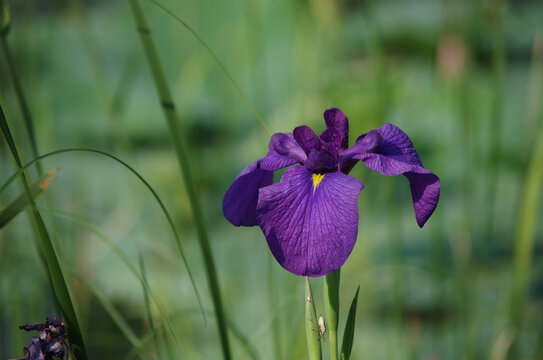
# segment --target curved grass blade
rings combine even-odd
[[[26,193],[20,195],[7,206],[2,210],[0,212],[0,230],[7,224],[16,216],[26,208],[30,204],[29,199]],[[41,194],[45,191],[48,186],[54,179],[49,178],[58,170],[55,169],[43,175],[30,186],[30,192],[34,200]]]
[[[82,333],[61,267],[50,237],[43,220],[39,212],[33,199],[28,181],[24,173],[23,167],[22,163],[2,108],[0,104],[0,128],[4,136],[21,175],[21,183],[23,184],[31,209],[30,216],[33,223],[39,248],[47,266],[47,274],[52,285],[56,300],[61,311],[63,320],[66,325],[66,331],[69,332],[71,349],[78,360],[85,360],[88,358]]]
[[[215,312],[222,351],[225,359],[231,359],[225,312],[223,306],[217,273],[211,248],[203,211],[191,167],[189,155],[183,134],[178,124],[178,117],[164,72],[146,17],[139,0],[129,0],[132,13],[155,84],[176,152],[192,211],[198,240],[204,261],[208,284]]]
[[[181,241],[172,219],[164,204],[154,189],[138,172],[125,162],[111,154],[103,151],[83,148],[71,148],[67,149],[61,149],[43,155],[28,162],[12,175],[0,188],[0,194],[19,176],[29,167],[36,162],[52,156],[55,156],[63,153],[76,152],[85,152],[98,154],[112,159],[122,165],[135,175],[146,187],[151,193],[157,202],[167,220],[174,237],[183,262],[186,268],[200,308],[202,313],[205,318],[201,301],[192,273],[188,265],[182,246]]]
[[[357,301],[358,299],[360,286],[358,286],[356,293],[351,304],[345,327],[341,351],[341,360],[349,360],[351,354],[353,343],[355,327],[356,319],[356,315]]]
[[[305,307],[305,315],[306,334],[309,358],[311,360],[320,360],[322,357],[322,353],[319,334],[315,307],[309,278],[305,276],[306,283],[305,292],[306,296]]]
[[[217,64],[226,76],[232,85],[236,90],[243,100],[251,110],[259,122],[263,127],[270,137],[272,136],[272,132],[265,123],[261,116],[250,102],[243,92],[240,87],[226,68],[216,55],[195,31],[184,21],[163,5],[155,0],[149,0],[152,2],[172,17],[190,32],[198,42],[204,48]]]
[[[340,273],[341,269],[339,269],[325,276],[324,287],[325,311],[327,322],[327,328],[329,336],[330,350],[330,360],[338,360],[337,330],[339,314],[339,299]]]

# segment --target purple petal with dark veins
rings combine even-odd
[[[248,165],[236,178],[226,193],[223,199],[223,212],[226,219],[236,226],[253,226],[257,225],[256,212],[256,208],[258,201],[258,189],[273,184],[273,171],[287,167],[300,161],[289,156],[274,154],[266,156],[259,160]]]
[[[318,185],[314,185],[314,175],[303,166],[293,166],[286,171],[279,183],[260,189],[257,211],[258,222],[264,233],[271,251],[278,262],[287,270],[297,275],[306,276],[322,276],[338,269],[343,265],[351,252],[356,241],[358,225],[358,212],[357,199],[363,186],[359,181],[340,172],[325,173]]]
[[[325,122],[328,128],[334,128],[338,130],[341,136],[341,149],[348,149],[348,135],[349,129],[348,120],[344,113],[340,109],[334,108],[328,108],[324,113]]]
[[[405,133],[395,126],[390,124],[386,124],[377,129],[382,135],[382,143],[370,153],[366,152],[362,152],[351,157],[361,160],[367,167],[384,175],[393,176],[402,174],[406,176],[410,183],[416,218],[418,225],[422,227],[435,210],[440,196],[440,181],[438,177],[430,171],[424,168],[412,143]],[[358,139],[354,149],[366,147],[367,143],[366,138],[371,132],[365,136]],[[349,148],[346,153],[352,151]]]
[[[318,136],[314,132],[311,128],[305,125],[297,127],[293,130],[293,137],[303,149],[308,157],[312,149],[320,150],[320,141]]]
[[[293,134],[283,133],[276,133],[272,135],[270,142],[270,149],[276,152],[280,155],[286,155],[294,157],[303,162],[307,159],[307,155],[305,153],[303,149],[294,139]]]

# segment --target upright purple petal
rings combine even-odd
[[[305,125],[297,127],[293,130],[293,137],[303,149],[306,154],[309,155],[311,150],[315,149],[320,150],[320,140],[318,136],[314,132],[311,128]]]
[[[264,233],[271,251],[278,262],[287,270],[297,275],[308,276],[322,276],[336,270],[342,266],[351,252],[356,241],[358,225],[358,213],[357,198],[363,186],[359,181],[340,172],[327,173],[323,175],[314,175],[303,166],[293,166],[285,172],[280,182],[260,189],[257,211],[258,222]]]
[[[430,171],[424,168],[412,143],[405,133],[395,126],[390,124],[385,124],[379,128],[359,138],[356,144],[341,155],[342,160],[349,157],[361,160],[367,167],[384,175],[393,176],[402,174],[406,176],[410,183],[416,218],[418,225],[422,227],[435,210],[440,196],[440,179]],[[382,136],[381,140],[374,132],[379,131]],[[379,146],[372,146],[377,142],[382,141]],[[365,152],[370,148],[372,152]]]
[[[348,120],[344,113],[340,109],[334,108],[328,108],[324,113],[325,122],[328,128],[334,128],[338,130],[341,136],[341,149],[345,149],[348,148],[348,135],[349,129]]]
[[[323,131],[320,137],[321,149],[327,151],[331,155],[332,155],[335,160],[337,160],[341,145],[342,138],[340,133],[337,129],[333,128],[328,128]]]

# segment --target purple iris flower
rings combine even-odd
[[[235,226],[260,226],[265,236],[270,249],[277,261],[287,270],[297,275],[308,276],[322,276],[338,269],[345,263],[356,242],[358,227],[358,212],[357,199],[364,186],[360,181],[347,175],[359,159],[370,169],[388,176],[403,174],[409,179],[417,223],[421,228],[436,209],[440,193],[440,180],[436,175],[424,168],[409,138],[397,126],[386,124],[359,137],[353,147],[348,147],[348,120],[341,110],[332,107],[323,113],[327,127],[319,137],[307,126],[299,126],[291,133],[276,133],[271,137],[268,154],[247,166],[236,178],[223,198],[223,211],[226,218]],[[273,172],[292,165],[284,173],[279,183],[273,184]]]

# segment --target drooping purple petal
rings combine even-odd
[[[273,184],[273,171],[286,167],[299,162],[299,160],[290,156],[280,155],[276,154],[270,154],[248,165],[236,178],[226,193],[223,199],[223,212],[226,219],[236,226],[253,226],[257,225],[256,212],[256,208],[258,201],[258,192],[260,188]]]
[[[340,172],[325,173],[322,178],[309,172],[305,167],[296,165],[287,170],[279,183],[260,189],[257,211],[258,222],[264,233],[271,251],[278,262],[287,270],[295,274],[305,276],[322,276],[336,270],[343,265],[353,248],[356,241],[358,225],[358,213],[357,198],[363,186],[359,181]]]
[[[386,124],[359,138],[354,146],[341,154],[340,163],[348,158],[359,159],[369,168],[384,175],[393,176],[402,174],[406,176],[410,183],[416,218],[418,225],[422,227],[435,210],[439,199],[440,191],[440,179],[430,171],[424,168],[412,143],[405,133],[395,126],[390,124]],[[378,138],[380,133],[382,139]],[[374,145],[381,142],[379,146]]]
[[[320,141],[318,136],[314,132],[311,128],[305,125],[297,127],[293,130],[293,137],[303,149],[305,153],[309,156],[311,150],[315,149],[320,150]]]
[[[348,135],[349,129],[348,120],[344,113],[340,109],[334,108],[328,108],[324,113],[325,122],[328,128],[334,128],[338,130],[341,136],[341,149],[345,149],[348,148]]]

